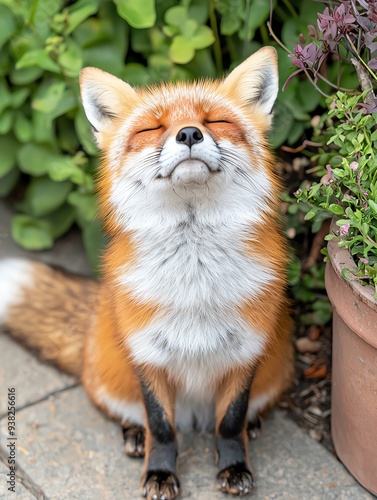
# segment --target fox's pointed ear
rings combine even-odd
[[[136,91],[129,85],[116,77],[96,68],[88,67],[82,70],[80,74],[80,86],[82,101],[85,113],[94,130],[94,134],[100,147],[101,147],[101,135],[111,124],[114,119],[134,105],[137,99]]]
[[[259,106],[259,109],[266,114],[270,114],[278,93],[278,72],[277,51],[272,47],[268,46],[259,50],[234,69],[224,81],[223,84],[228,92],[234,95],[247,106],[253,104]]]

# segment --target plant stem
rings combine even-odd
[[[336,85],[334,84],[325,77],[319,72],[316,72],[316,75],[326,83],[332,87],[338,90],[340,90],[344,92],[352,94],[353,92],[354,94],[358,93],[356,90],[352,89],[348,89],[340,86],[341,85]]]
[[[304,70],[304,71],[307,77],[312,84],[320,94],[326,98],[330,98],[331,96],[323,92],[314,81],[311,77],[309,73],[305,67]]]
[[[279,40],[279,39],[275,34],[272,29],[270,22],[267,22],[267,27],[269,31],[270,34],[277,44],[282,48],[289,54],[292,52]]]
[[[346,36],[346,37],[348,41],[354,52],[354,54],[359,62],[361,63],[370,74],[373,78],[373,79],[377,81],[377,77],[376,75],[369,67],[364,61],[359,54],[356,49],[352,41],[348,35],[347,33]],[[352,63],[352,58],[351,61]]]
[[[216,68],[218,75],[222,74],[223,72],[222,55],[219,35],[215,10],[215,5],[214,0],[210,0],[210,20],[211,28],[213,32],[215,37],[215,41],[213,47],[215,59]]]
[[[370,235],[365,234],[360,228],[360,231],[364,238],[369,241],[370,245],[375,246],[373,247],[377,247],[377,243],[372,240],[369,236]]]

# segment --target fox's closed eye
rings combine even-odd
[[[159,126],[151,128],[145,129],[140,130],[135,133],[138,134],[147,132],[154,131],[158,130],[162,128],[162,125],[159,125]]]
[[[209,124],[217,124],[221,123],[230,124],[232,123],[226,120],[207,120],[206,123]]]

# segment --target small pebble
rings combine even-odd
[[[322,345],[320,341],[313,341],[306,337],[302,337],[298,339],[297,339],[295,345],[296,343],[296,349],[301,353],[315,353],[319,351]]]

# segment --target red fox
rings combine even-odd
[[[272,47],[264,47],[239,65],[224,80],[166,84],[139,90],[96,68],[84,68],[80,78],[83,106],[104,157],[97,182],[101,216],[110,240],[103,258],[101,280],[96,282],[27,260],[8,259],[0,263],[0,322],[10,333],[65,370],[81,377],[90,399],[108,415],[122,422],[127,455],[146,458],[141,484],[146,499],[175,499],[181,489],[176,467],[177,451],[176,430],[189,431],[193,428],[215,431],[218,467],[218,488],[233,495],[247,495],[255,485],[247,450],[248,429],[252,429],[259,414],[273,405],[292,380],[293,372],[289,309],[285,293],[286,244],[279,224],[278,201],[280,188],[267,138],[272,119],[272,110],[278,91],[277,55]]]

